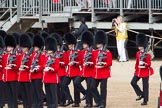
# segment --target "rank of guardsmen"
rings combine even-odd
[[[62,37],[57,33],[47,34],[49,33],[43,32],[36,35],[29,32],[21,35],[17,33],[9,34],[5,34],[7,33],[0,29],[0,97],[0,107],[3,108],[4,104],[7,103],[9,108],[18,108],[18,99],[22,100],[23,108],[43,108],[43,103],[45,99],[46,101],[47,108],[56,108],[60,106],[65,107],[71,106],[72,107],[80,107],[81,101],[85,100],[84,108],[96,107],[99,108],[106,108],[107,100],[107,84],[108,80],[111,76],[112,56],[111,52],[107,49],[108,43],[108,37],[104,31],[98,30],[94,35],[88,30],[83,32],[81,36],[82,50],[77,50],[77,41],[75,36],[71,33],[67,33]],[[151,63],[150,56],[145,49],[147,50],[147,41],[144,34],[137,34],[137,44],[139,51],[136,55],[135,73],[133,78],[131,84],[134,89],[137,96],[136,101],[143,99],[142,105],[147,105],[148,100],[149,82],[149,76],[153,74],[153,70],[151,67]],[[141,90],[137,84],[137,81],[142,77],[143,85],[143,90]],[[73,81],[72,87],[74,91],[72,96],[71,87],[69,90],[69,84]],[[86,86],[82,86],[82,81],[86,81]],[[79,97],[81,93],[83,97]],[[100,86],[98,91],[98,86]]]

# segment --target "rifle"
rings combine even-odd
[[[74,61],[76,57],[77,58],[78,57],[77,46],[75,46],[74,51],[71,55],[70,53],[70,61]]]
[[[144,51],[143,54],[140,50],[140,60],[138,60],[144,62],[144,59],[148,57],[147,56],[149,49],[149,42],[148,45],[145,49],[144,47]],[[140,69],[141,68],[145,68],[145,64],[139,64]],[[139,63],[140,63],[140,62],[139,61]]]
[[[58,58],[63,58],[63,53],[64,43],[61,47],[61,48],[58,54],[57,55]]]
[[[35,60],[32,61],[31,70],[33,70],[37,65],[38,67],[38,62],[42,51],[43,49],[42,47],[41,50],[39,50]]]
[[[87,54],[85,55],[84,56],[84,61],[85,63],[89,61],[89,60],[92,56],[92,45],[88,50]]]
[[[46,67],[51,67],[49,66],[55,62],[55,60],[56,52],[52,54],[52,58],[47,61],[46,63]]]
[[[22,65],[25,65],[29,60],[30,56],[33,52],[34,48],[33,47],[31,48],[30,49],[26,55],[26,56],[22,58]]]
[[[144,53],[140,53],[140,61],[144,61],[144,60],[147,56],[147,52],[144,51]]]
[[[105,45],[102,50],[98,55],[98,62],[102,62],[103,59],[107,58],[105,53],[106,49],[106,46],[108,45]]]
[[[5,52],[6,50],[6,46],[4,49],[3,47],[0,51],[0,62],[2,62],[2,56]]]
[[[22,52],[22,50],[21,46],[18,50],[18,54],[19,56]]]
[[[149,48],[149,44],[144,50],[144,53],[140,53],[140,61],[143,61],[147,56]]]
[[[140,51],[140,61],[144,62],[144,59],[147,57],[147,53],[144,49],[144,53],[141,53]],[[140,68],[145,68],[145,64],[139,64]],[[139,63],[140,63],[140,62],[139,61]]]
[[[8,58],[8,64],[12,64],[16,59],[16,55],[15,55],[17,50],[18,49],[14,48],[11,54]]]

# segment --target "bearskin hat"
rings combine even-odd
[[[55,38],[53,37],[47,37],[45,40],[45,50],[51,50],[55,52],[56,50],[57,52],[57,42]]]
[[[68,44],[76,44],[76,39],[74,35],[70,33],[66,33],[68,34],[65,34],[64,38],[67,45]]]
[[[10,46],[15,48],[17,44],[16,43],[16,38],[15,40],[14,36],[10,35],[7,35],[4,40],[5,40],[5,44],[6,46]]]
[[[36,35],[35,37],[34,35],[33,42],[33,46],[36,46],[40,48],[41,49],[44,45],[44,40],[40,35]]]
[[[103,44],[104,45],[108,43],[108,39],[106,33],[104,31],[100,30],[96,32],[95,39],[95,44]]]
[[[92,33],[90,31],[86,31],[82,33],[81,38],[81,42],[84,43],[89,44],[87,45],[92,46],[94,42],[94,38]]]
[[[61,35],[60,35],[56,33],[52,33],[50,36],[55,38],[57,42],[57,46],[58,45],[62,46],[62,42],[63,44],[62,39]]]
[[[19,42],[20,38],[20,34],[16,32],[12,33],[12,34],[14,37],[16,41],[17,45],[19,45],[20,40]]]
[[[19,42],[21,47],[26,47],[31,48],[32,46],[32,41],[29,35],[25,34],[22,34],[20,37],[20,42]]]
[[[42,36],[44,40],[50,35],[46,32],[44,31],[40,33],[40,36]]]
[[[148,41],[146,35],[142,33],[140,33],[136,35],[136,44],[139,48],[139,46],[147,47]]]
[[[0,36],[4,39],[7,34],[4,30],[0,30]]]
[[[0,37],[0,48],[6,47],[5,46],[5,45],[4,41],[2,37]]]
[[[33,39],[34,35],[32,32],[27,32],[26,34],[30,36],[31,39]]]

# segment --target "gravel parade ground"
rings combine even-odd
[[[149,101],[147,106],[142,106],[140,105],[142,101],[135,101],[136,97],[135,92],[134,93],[132,86],[131,88],[130,82],[133,76],[134,72],[134,70],[135,60],[131,60],[127,62],[118,62],[115,60],[113,60],[113,64],[111,74],[112,72],[112,77],[108,80],[107,95],[107,104],[106,108],[157,108],[158,103],[158,99],[160,86],[160,80],[159,69],[161,64],[162,66],[162,61],[160,60],[153,60],[152,62],[152,66],[154,69],[154,75],[150,77],[149,82]],[[80,108],[84,108],[85,102],[86,101],[82,101],[80,105]],[[73,91],[72,82],[69,87],[71,89],[71,93],[73,96]],[[142,83],[141,79],[139,82],[140,86]],[[19,105],[19,108],[23,108],[22,105]],[[69,106],[65,108],[72,108],[71,105]],[[85,82],[81,83],[85,86]],[[7,105],[5,105],[5,108],[7,108]],[[46,106],[43,108],[47,108]],[[62,108],[64,107],[60,107],[58,108]]]

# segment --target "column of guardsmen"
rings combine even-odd
[[[84,108],[96,107],[101,108],[106,108],[107,90],[107,80],[111,77],[112,55],[110,51],[106,48],[108,44],[108,38],[105,32],[99,29],[94,36],[90,31],[85,31],[82,33],[81,40],[83,47],[82,51],[76,49],[77,47],[77,41],[74,35],[70,33],[65,34],[64,37],[65,43],[59,34],[55,33],[50,34],[43,32],[35,36],[31,33],[27,33],[20,35],[18,33],[10,35],[6,34],[4,31],[0,31],[0,96],[0,107],[3,108],[4,104],[4,97],[8,96],[7,103],[9,108],[18,108],[17,100],[19,95],[21,96],[23,103],[23,108],[43,108],[43,99],[44,95],[43,90],[43,83],[45,88],[45,95],[47,104],[47,108],[56,108],[60,106],[66,107],[72,104],[72,107],[80,107],[81,100],[86,100]],[[135,90],[138,95],[138,101],[144,97],[144,103],[140,105],[147,105],[148,98],[148,77],[154,73],[152,69],[152,73],[146,76],[147,78],[141,78],[146,79],[145,84],[147,87],[143,92],[141,91],[136,83],[141,77],[139,72],[137,77],[135,73],[135,75],[131,83]],[[146,68],[153,69],[150,66],[150,58],[145,61],[145,57],[141,63],[145,65],[144,70]],[[73,81],[74,94],[74,98],[72,98],[68,85]],[[85,80],[86,84],[86,90],[81,83]],[[100,83],[100,90],[96,89]],[[83,97],[84,98],[80,98],[80,93],[82,93]],[[65,50],[67,45],[69,50]],[[139,62],[139,58],[137,58],[136,62]],[[142,68],[140,71],[144,69]]]

